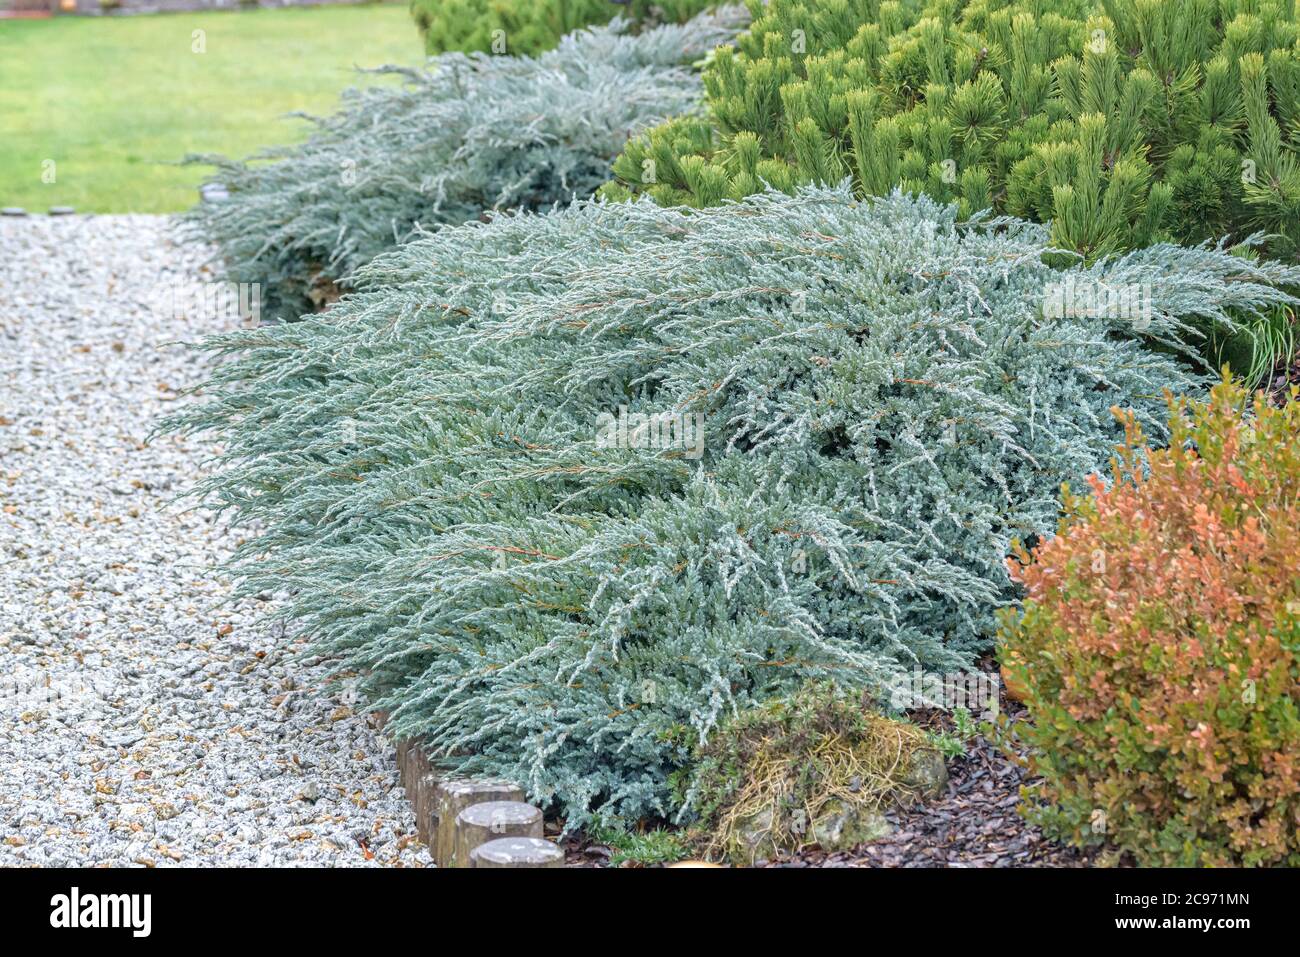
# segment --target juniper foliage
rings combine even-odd
[[[665,22],[683,22],[712,4],[709,0],[411,0],[411,11],[430,54],[477,51],[516,55],[535,55],[552,49],[563,35],[585,26],[606,23],[619,14],[639,24],[654,25]]]
[[[540,58],[444,54],[428,70],[384,69],[401,75],[405,84],[349,90],[338,113],[313,120],[315,132],[302,144],[270,150],[244,162],[197,156],[193,161],[217,164],[211,179],[228,187],[230,199],[200,204],[184,217],[192,233],[216,245],[231,281],[261,284],[261,306],[269,317],[293,319],[336,296],[336,288],[359,265],[417,231],[478,218],[487,210],[517,207],[540,208],[589,196],[609,175],[609,164],[634,131],[695,106],[700,96],[699,78],[689,65],[732,37],[748,18],[741,7],[705,14],[684,25],[664,26],[627,36],[625,21],[573,34]]]
[[[722,719],[813,679],[877,691],[912,668],[961,669],[989,644],[996,609],[1016,597],[1002,562],[1009,542],[1052,530],[1059,484],[1099,469],[1119,436],[1110,406],[1130,407],[1150,430],[1163,423],[1162,389],[1191,390],[1201,377],[1175,358],[1194,316],[1222,323],[1227,309],[1268,308],[1300,270],[1245,261],[1218,249],[1159,246],[1071,271],[1079,282],[1152,285],[1149,336],[1167,349],[1146,349],[1123,320],[1042,313],[1044,290],[1063,275],[1043,263],[1049,236],[1043,226],[1006,219],[959,224],[955,209],[900,195],[860,203],[846,186],[760,194],[705,212],[635,203],[584,202],[543,215],[515,213],[440,231],[382,255],[357,273],[358,291],[314,318],[216,336],[207,348],[226,357],[202,395],[171,427],[220,433],[225,467],[201,487],[212,502],[266,528],[237,557],[247,590],[289,589],[286,611],[342,669],[363,672],[374,705],[390,712],[393,732],[423,737],[460,771],[508,775],[577,822],[674,812],[672,779]],[[683,431],[609,430],[622,406],[628,415],[669,416]],[[698,446],[683,424],[701,426]]]

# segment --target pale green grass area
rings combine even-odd
[[[193,205],[206,168],[169,166],[189,152],[237,156],[306,136],[308,125],[283,115],[296,110],[319,114],[332,110],[342,88],[374,80],[357,76],[353,68],[395,63],[415,66],[423,61],[422,41],[404,3],[379,5],[241,10],[99,18],[59,17],[47,20],[0,20],[0,204],[42,213],[53,205],[72,205],[80,212],[173,212]],[[207,52],[194,52],[199,39]]]

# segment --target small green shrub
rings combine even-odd
[[[597,829],[594,838],[610,847],[612,853],[608,863],[612,866],[621,866],[629,863],[642,866],[674,863],[688,857],[689,849],[685,838],[680,831],[666,828],[658,828],[639,831],[609,826]]]
[[[1030,223],[957,224],[955,210],[901,195],[861,203],[844,189],[809,188],[702,211],[600,202],[446,228],[386,253],[357,272],[358,290],[315,318],[219,336],[209,348],[232,355],[175,427],[216,429],[227,468],[203,486],[213,502],[266,529],[238,553],[247,588],[293,591],[285,610],[339,666],[368,673],[367,689],[398,735],[422,737],[460,771],[511,776],[578,826],[594,815],[632,819],[675,812],[669,779],[690,763],[692,749],[729,715],[816,678],[881,689],[916,666],[960,671],[992,642],[995,608],[1016,598],[1003,562],[1010,540],[1052,529],[1059,483],[1096,470],[1120,434],[1107,409],[1118,403],[1159,429],[1163,386],[1189,390],[1202,380],[1169,354],[1146,348],[1124,319],[1043,312],[1044,290],[1068,275],[1084,283],[1151,286],[1150,340],[1177,350],[1184,322],[1285,301],[1272,284],[1300,278],[1300,269],[1249,262],[1220,251],[1159,247],[1066,273],[1046,266],[1047,230]]]
[[[1021,549],[1011,571],[1027,590],[1023,615],[1005,613],[1002,658],[1022,687],[1032,722],[1020,726],[1032,748],[1033,768],[1044,779],[1029,813],[1053,833],[1082,845],[1103,845],[1132,854],[1142,866],[1300,866],[1300,533],[1300,400],[1277,410],[1258,394],[1250,411],[1247,392],[1225,380],[1206,402],[1171,402],[1169,448],[1153,450],[1132,418],[1109,484],[1093,477],[1091,495],[1066,494],[1059,534],[1029,553]]]
[[[216,245],[229,280],[260,284],[263,313],[273,318],[294,319],[337,297],[352,270],[416,232],[477,219],[492,210],[517,207],[542,208],[588,196],[608,178],[610,162],[634,131],[695,106],[700,96],[699,78],[687,65],[732,36],[745,21],[744,11],[733,7],[700,17],[685,26],[663,26],[635,36],[622,35],[622,23],[575,33],[540,58],[443,55],[426,71],[399,70],[406,84],[348,91],[340,112],[315,121],[316,132],[303,144],[268,151],[246,162],[199,156],[191,161],[217,164],[211,179],[228,187],[229,199],[199,204],[184,217],[191,234]]]
[[[434,55],[446,52],[487,52],[497,54],[534,56],[552,49],[564,35],[586,26],[605,24],[618,15],[640,24],[682,23],[694,15],[716,4],[716,0],[631,0],[619,3],[608,0],[410,0],[412,14],[424,38],[428,53]]]
[[[981,734],[979,725],[966,707],[956,707],[952,713],[953,728],[930,732],[931,743],[945,758],[953,758],[965,755],[969,742]]]

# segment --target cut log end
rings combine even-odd
[[[539,808],[517,801],[488,801],[474,804],[461,811],[455,822],[456,851],[453,866],[474,866],[470,856],[476,848],[500,838],[543,838],[543,815]]]
[[[558,868],[564,865],[565,856],[563,850],[552,842],[532,837],[505,837],[489,841],[474,849],[470,854],[471,866],[478,868]]]
[[[482,802],[521,801],[524,795],[522,789],[509,781],[452,779],[438,782],[429,814],[430,844],[437,867],[471,866],[467,858],[457,859],[457,818],[462,811],[471,806]]]

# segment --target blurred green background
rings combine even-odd
[[[173,212],[193,205],[206,168],[167,166],[190,152],[238,155],[306,136],[308,124],[282,115],[290,111],[329,112],[342,88],[364,82],[392,82],[359,77],[351,68],[394,63],[413,65],[423,62],[422,42],[404,3],[100,17],[63,16],[42,20],[0,19],[0,204],[44,213],[51,205],[71,205],[79,212]],[[45,160],[54,160],[55,183],[42,182]],[[203,30],[206,53],[193,52],[195,30]]]

